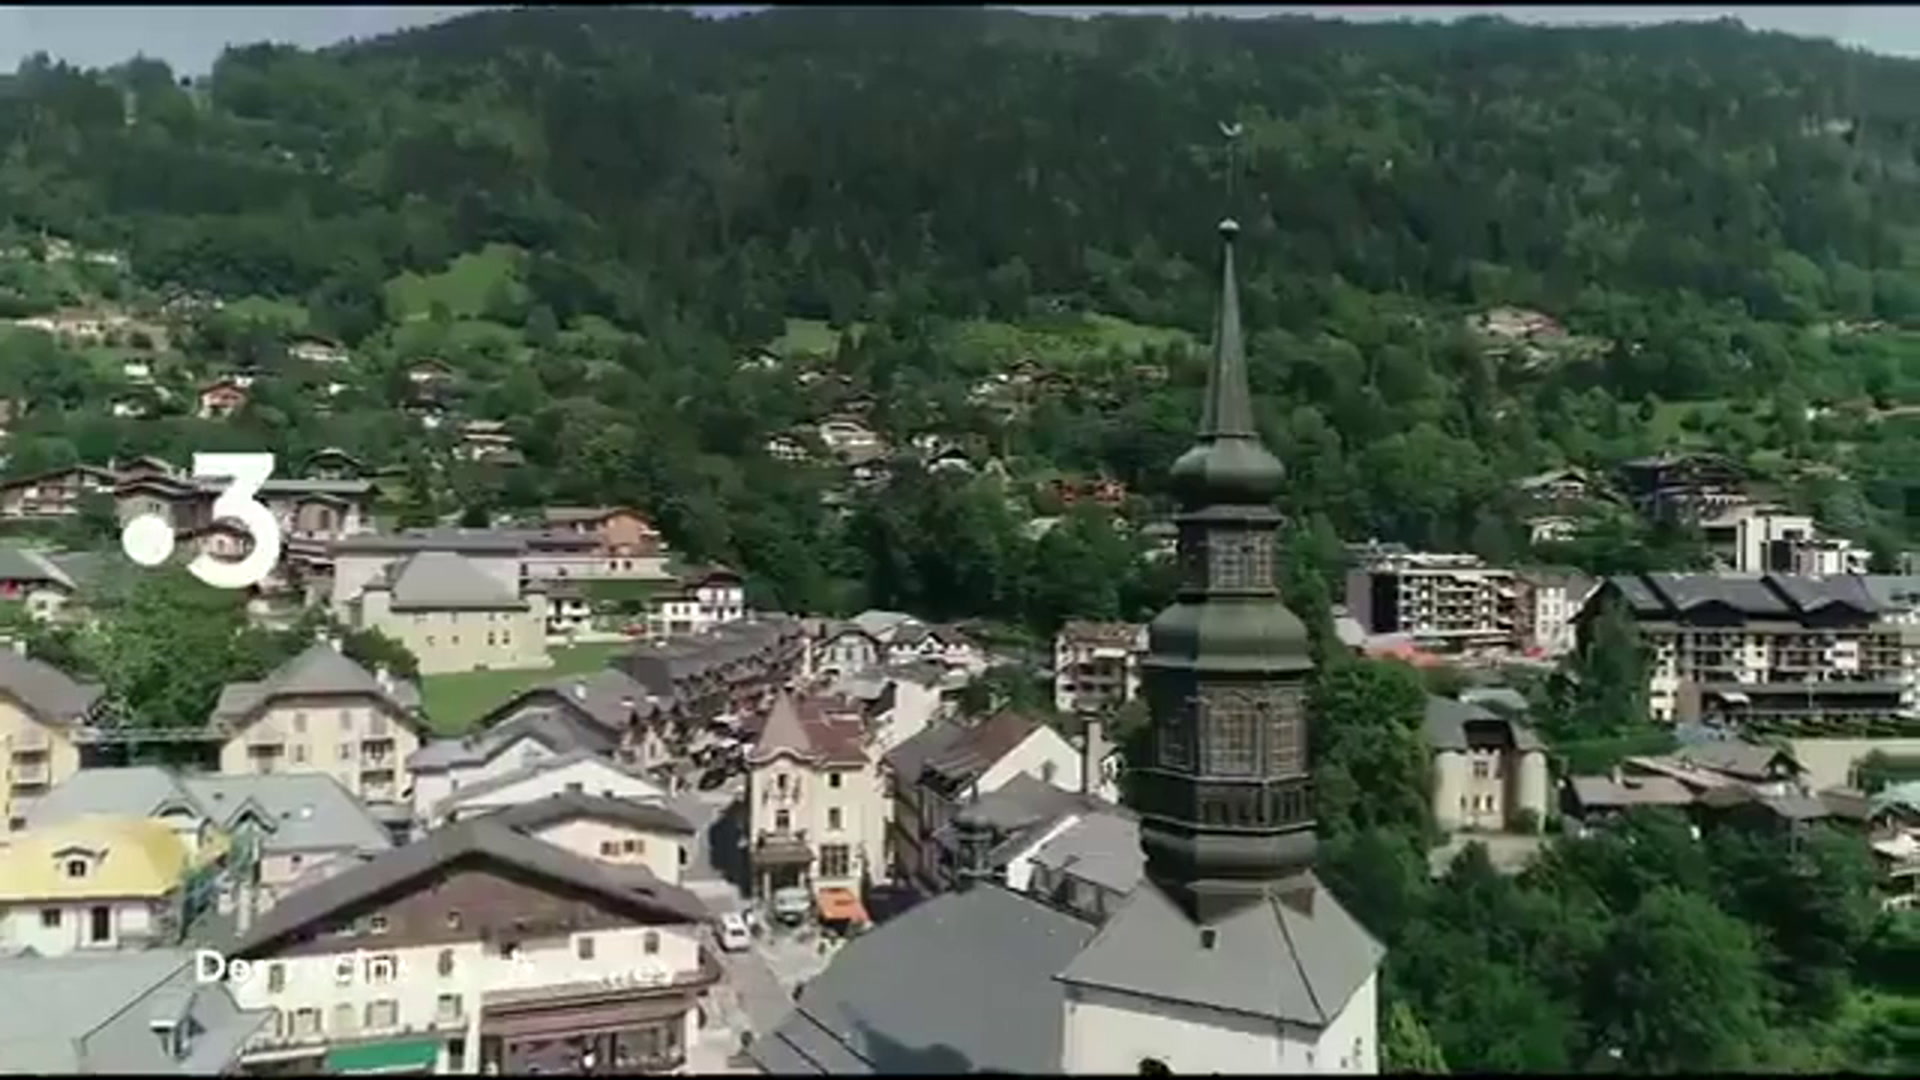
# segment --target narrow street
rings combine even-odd
[[[673,805],[695,827],[695,841],[682,882],[701,899],[715,916],[744,909],[747,905],[740,888],[719,868],[738,856],[733,852],[712,850],[716,837],[722,846],[737,844],[738,831],[728,825],[726,810],[741,794],[743,782],[737,779],[714,791],[685,793],[673,800]],[[712,946],[726,973],[724,1021],[737,1031],[750,1029],[756,1038],[771,1032],[785,1017],[792,1004],[791,996],[769,963],[764,942],[757,942],[754,948],[738,953],[725,952],[713,939]]]

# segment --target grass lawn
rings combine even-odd
[[[223,315],[246,320],[274,323],[295,330],[303,330],[309,325],[309,314],[305,307],[299,303],[256,295],[252,295],[227,303],[222,310]]]
[[[386,290],[390,301],[403,318],[425,318],[435,301],[443,303],[455,318],[475,318],[484,314],[489,296],[496,285],[502,283],[517,291],[522,291],[517,272],[520,249],[505,244],[489,244],[481,252],[460,255],[442,272],[424,276],[408,271],[387,282]]]
[[[524,689],[567,675],[588,673],[602,669],[608,659],[626,647],[618,642],[554,648],[550,650],[554,663],[552,667],[541,669],[477,671],[424,676],[421,681],[424,708],[430,725],[437,734],[447,736],[464,734],[486,712]]]
[[[832,356],[838,347],[839,333],[831,328],[824,320],[790,318],[785,321],[786,332],[769,344],[769,349],[781,356],[803,355]],[[857,334],[860,328],[858,323],[851,329]]]
[[[958,356],[963,366],[983,370],[996,370],[1029,357],[1047,369],[1068,370],[1111,350],[1135,354],[1144,347],[1191,341],[1191,335],[1181,330],[1140,325],[1112,316],[1095,313],[1065,315],[1018,324],[969,318],[948,325],[942,344]]]

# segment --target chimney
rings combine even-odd
[[[584,683],[580,682],[576,682],[571,686],[572,696],[579,701],[584,701],[586,697],[587,693]]]
[[[15,654],[22,657],[27,656],[28,646],[27,641],[23,638],[15,638],[8,641],[8,645]]]
[[[620,700],[620,706],[623,711],[630,713],[635,709],[636,703],[635,699],[630,695],[625,695]]]
[[[1102,782],[1101,766],[1109,750],[1109,745],[1104,737],[1104,722],[1097,717],[1089,716],[1084,721],[1080,743],[1082,771],[1080,789],[1081,795],[1093,795]]]
[[[375,667],[373,674],[377,685],[384,691],[392,691],[394,684],[392,673],[383,665]]]

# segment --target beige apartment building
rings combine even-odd
[[[534,581],[523,588],[506,584],[462,555],[448,551],[422,551],[396,563],[366,585],[350,608],[357,627],[378,629],[406,645],[417,659],[422,675],[496,669],[546,668],[553,663],[547,649],[547,600],[544,586]]]
[[[1914,629],[1896,622],[1862,577],[1803,577],[1780,574],[1724,575],[1660,573],[1611,577],[1589,602],[1582,618],[1592,618],[1604,596],[1619,598],[1635,620],[1649,654],[1649,711],[1658,722],[1717,720],[1746,725],[1755,731],[1811,735],[1894,734],[1909,706],[1906,636]]]
[[[776,694],[749,757],[748,810],[756,897],[765,897],[784,887],[849,888],[858,891],[863,874],[880,881],[888,877],[885,842],[889,805],[875,761],[865,750],[863,725],[858,715],[833,715],[820,701]]]
[[[1515,645],[1519,618],[1519,589],[1514,570],[1487,566],[1479,557],[1469,554],[1377,550],[1363,554],[1361,566],[1347,575],[1347,610],[1370,635],[1404,635],[1420,647],[1439,651],[1462,652],[1509,649]]]
[[[0,790],[10,828],[19,826],[37,801],[81,769],[80,745],[87,725],[93,723],[105,707],[103,686],[75,681],[57,668],[24,655],[24,646],[17,642],[0,646],[0,750],[5,756],[6,774]]]
[[[1147,627],[1143,624],[1070,621],[1056,634],[1054,645],[1054,708],[1061,713],[1102,712],[1133,702],[1140,692],[1140,664],[1147,651]]]
[[[406,761],[421,745],[425,728],[419,717],[417,688],[384,672],[371,672],[344,656],[331,643],[317,643],[257,683],[232,683],[223,689],[209,726],[223,740],[219,752],[220,772],[232,776],[293,772],[325,773],[337,779],[347,790],[368,804],[396,804],[406,799],[413,785]]]

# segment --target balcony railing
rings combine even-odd
[[[336,1043],[370,1039],[384,1040],[411,1035],[433,1034],[462,1035],[470,1023],[466,1016],[449,1019],[437,1017],[431,1021],[406,1023],[394,1026],[368,1027],[356,1024],[350,1031],[328,1031],[324,1027],[308,1032],[280,1032],[270,1025],[254,1035],[243,1047],[244,1053],[261,1053],[309,1048],[320,1048]]]

